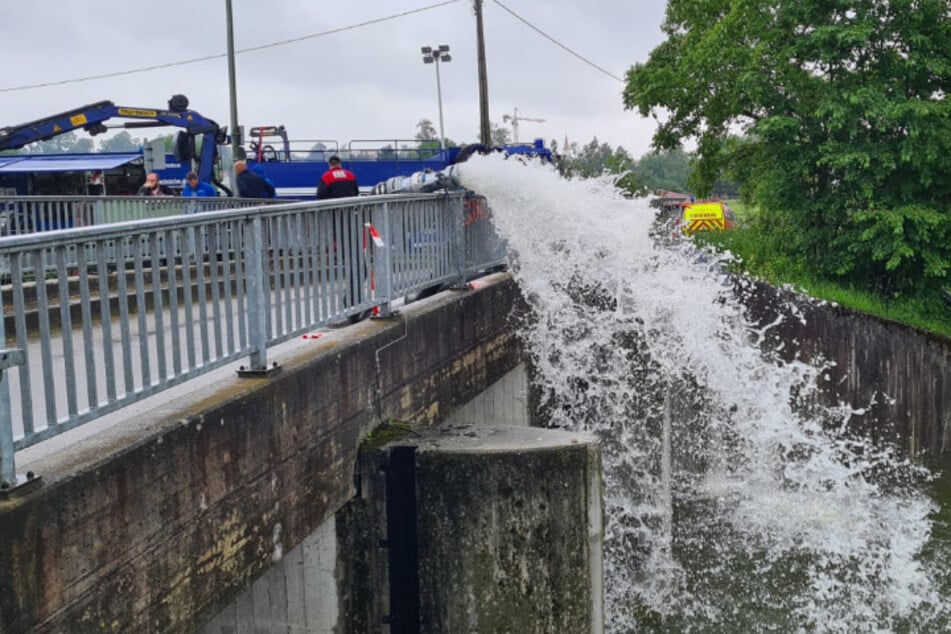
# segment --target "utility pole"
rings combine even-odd
[[[226,0],[227,44],[228,69],[229,73],[230,114],[231,136],[232,162],[244,158],[241,142],[241,132],[238,125],[235,61],[233,27],[232,0]],[[235,188],[235,180],[232,166],[231,171],[231,186]]]
[[[492,143],[488,103],[488,94],[485,49],[482,12],[483,0],[474,0],[474,7],[476,15],[477,31],[477,50],[480,103],[480,142],[488,147]]]

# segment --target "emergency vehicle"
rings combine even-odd
[[[731,229],[735,227],[736,221],[735,213],[728,205],[719,201],[705,201],[684,203],[681,217],[678,224],[683,234],[689,236],[701,231],[715,231]]]

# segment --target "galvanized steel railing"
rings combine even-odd
[[[199,212],[259,206],[273,202],[256,199],[108,196],[93,197],[85,196],[0,196],[0,236],[13,235],[145,219],[178,215]]]
[[[469,274],[505,263],[504,247],[488,220],[484,200],[461,194],[383,196],[292,204],[146,220],[0,238],[0,263],[2,267],[0,338],[7,346],[0,353],[0,488],[16,485],[15,452],[213,369],[246,358],[245,372],[264,372],[268,368],[267,347],[314,329],[376,308],[383,317],[390,313],[392,300],[437,285],[457,282]]]

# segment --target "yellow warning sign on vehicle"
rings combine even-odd
[[[132,108],[118,108],[117,113],[121,116],[145,118],[155,118],[157,115],[157,111],[153,110]]]
[[[719,202],[706,202],[702,203],[693,203],[685,205],[681,225],[683,232],[687,235],[691,235],[699,231],[713,231],[727,229],[733,224],[728,220],[723,203]]]

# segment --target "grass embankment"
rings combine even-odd
[[[776,285],[789,284],[816,298],[831,301],[856,310],[899,322],[951,338],[951,308],[938,291],[918,296],[888,299],[825,279],[818,279],[809,272],[808,267],[779,254],[770,245],[768,239],[743,221],[755,212],[738,201],[730,201],[729,205],[737,214],[738,221],[736,230],[722,232],[698,234],[699,241],[710,244],[720,250],[727,249],[742,259],[738,267],[750,275]]]

